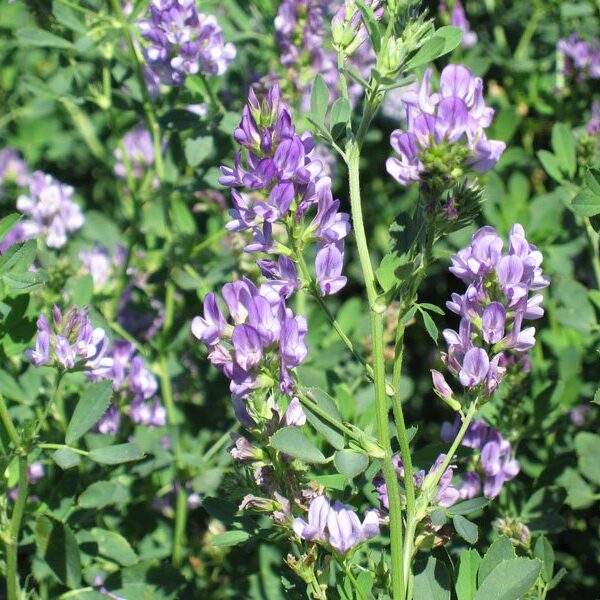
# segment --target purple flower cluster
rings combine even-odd
[[[224,43],[222,30],[215,17],[198,12],[194,0],[152,0],[150,7],[150,19],[140,22],[141,35],[148,43],[144,50],[144,54],[149,67],[164,85],[181,86],[188,75],[194,75],[200,72],[209,75],[222,75],[235,57],[236,53],[235,47],[230,43]]]
[[[376,510],[368,510],[362,523],[354,510],[349,506],[337,501],[332,506],[328,498],[323,495],[318,495],[311,501],[308,513],[308,521],[297,517],[293,522],[293,531],[303,540],[318,542],[329,546],[339,553],[345,553],[362,542],[379,535],[379,518]]]
[[[330,177],[321,176],[322,162],[313,158],[314,143],[311,134],[297,135],[289,109],[281,101],[279,88],[276,84],[269,92],[263,102],[259,102],[254,92],[250,89],[248,105],[244,107],[241,123],[234,133],[235,140],[246,150],[244,161],[242,151],[237,153],[234,168],[221,167],[223,185],[234,188],[245,188],[245,192],[234,189],[232,193],[234,208],[230,212],[233,220],[226,227],[231,231],[251,230],[253,234],[253,242],[246,247],[246,252],[261,252],[273,254],[289,254],[290,250],[273,238],[274,224],[282,224],[288,234],[304,244],[313,241],[317,243],[315,269],[321,295],[334,294],[346,284],[346,278],[341,275],[343,263],[344,241],[350,230],[349,214],[339,212],[340,201],[333,199]],[[278,263],[263,261],[259,263],[266,276],[274,281],[289,281],[285,296],[298,287],[294,264],[282,258]],[[312,207],[316,207],[316,214],[310,223],[306,223],[306,214]]]
[[[34,349],[26,350],[25,355],[28,360],[37,367],[45,365],[53,365],[65,370],[89,370],[110,368],[113,360],[107,356],[109,341],[103,328],[94,328],[86,308],[72,306],[63,318],[60,308],[56,305],[53,310],[53,327],[42,313],[38,319],[37,324],[38,331]]]
[[[558,44],[558,48],[562,55],[564,60],[563,71],[567,76],[572,76],[581,81],[585,80],[589,78],[594,79],[600,78],[600,38],[594,38],[589,42],[584,41],[578,33],[574,32],[566,39],[559,40]]]
[[[493,227],[487,226],[480,229],[473,235],[471,244],[452,257],[450,271],[469,286],[463,295],[454,293],[446,306],[461,317],[458,332],[448,329],[442,331],[449,350],[442,357],[447,366],[465,388],[475,389],[488,396],[495,392],[506,371],[505,365],[511,353],[523,354],[535,345],[535,327],[523,328],[524,319],[540,319],[544,313],[542,306],[542,294],[529,294],[547,287],[549,280],[542,272],[541,265],[543,258],[541,253],[527,241],[523,227],[515,223],[510,230],[508,252],[502,253],[504,242]],[[436,392],[443,398],[451,398],[451,392],[440,373],[433,372]]]
[[[48,174],[37,171],[28,176],[28,194],[21,194],[17,200],[17,209],[29,218],[22,221],[13,228],[13,234],[17,237],[16,241],[22,241],[44,235],[46,239],[47,246],[53,248],[61,248],[67,243],[67,233],[72,233],[82,227],[84,219],[81,209],[78,204],[73,201],[73,188],[58,181]]]
[[[407,111],[407,131],[395,130],[391,136],[391,147],[399,154],[399,158],[392,157],[387,160],[386,167],[389,174],[402,185],[408,185],[413,182],[424,181],[443,163],[449,174],[454,177],[469,167],[478,172],[486,172],[496,164],[505,148],[505,142],[487,139],[485,131],[492,122],[494,110],[486,105],[483,96],[483,81],[463,65],[449,65],[443,69],[440,79],[440,91],[433,94],[431,84],[432,69],[427,70],[418,91],[408,90],[402,99]],[[445,154],[439,154],[445,148]],[[450,160],[446,155],[450,152]]]
[[[286,306],[284,297],[262,293],[251,281],[245,279],[227,284],[222,288],[222,296],[234,324],[229,323],[219,308],[217,297],[211,293],[204,299],[204,317],[194,317],[192,324],[192,333],[210,349],[209,360],[231,380],[230,388],[235,397],[246,397],[252,390],[262,387],[272,387],[274,381],[279,381],[279,388],[282,394],[293,395],[293,383],[291,370],[303,362],[308,352],[305,340],[307,329],[306,318],[295,315]]]
[[[156,379],[146,366],[143,358],[137,354],[134,345],[124,340],[116,340],[107,355],[111,360],[111,365],[107,368],[96,369],[90,373],[90,379],[95,381],[104,380],[111,381],[115,392],[119,394],[121,400],[120,404],[127,406],[128,415],[132,423],[155,427],[161,427],[166,425],[166,413],[165,409],[156,395],[158,388]],[[115,435],[120,428],[121,414],[118,407],[113,403],[95,427],[100,433]]]
[[[477,420],[470,424],[461,444],[478,451],[478,455],[472,463],[472,468],[461,475],[461,482],[458,487],[461,499],[468,499],[478,496],[481,492],[483,482],[483,493],[487,498],[496,498],[500,493],[504,484],[517,476],[520,471],[519,462],[512,457],[512,445],[497,430],[486,425],[485,421]],[[444,441],[450,442],[455,438],[460,427],[460,419],[457,415],[454,424],[446,423],[442,425],[441,436]]]
[[[147,171],[154,163],[154,153],[152,137],[149,131],[145,128],[141,126],[137,126],[127,133],[123,138],[123,148],[118,148],[114,150],[114,155],[117,162],[114,167],[114,171],[116,175],[123,178],[127,176],[127,171],[128,165],[131,170],[131,174],[134,179],[141,179],[145,175]]]
[[[466,13],[461,0],[456,0],[450,15],[450,24],[462,30],[463,34],[462,42],[462,46],[466,48],[474,47],[477,44],[478,38],[477,34],[470,29],[470,24],[466,17]]]
[[[452,484],[453,474],[456,467],[454,465],[450,465],[440,478],[435,499],[435,503],[443,507],[448,508],[457,502],[460,498],[459,490]],[[428,475],[436,475],[446,457],[446,454],[440,454],[433,465],[427,473],[425,470],[419,470],[413,474],[413,480],[416,488],[420,489]],[[381,509],[387,511],[389,510],[389,500],[387,486],[382,476],[378,476],[373,479],[373,484],[378,495]],[[402,459],[398,456],[394,456],[393,459],[394,468],[401,483],[404,479],[405,475]]]
[[[81,263],[81,269],[83,273],[91,275],[95,289],[103,288],[109,282],[113,269],[122,267],[125,260],[126,249],[122,245],[118,244],[116,250],[112,258],[108,249],[100,244],[97,244],[89,250],[84,250],[79,253],[79,259]]]

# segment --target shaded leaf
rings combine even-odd
[[[279,430],[272,436],[271,441],[272,446],[288,455],[308,463],[323,463],[327,461],[321,451],[306,437],[298,427],[284,427]]]
[[[67,428],[66,437],[66,444],[71,445],[81,437],[99,421],[106,411],[110,403],[113,393],[112,381],[100,381],[91,384],[83,392],[76,406]]]

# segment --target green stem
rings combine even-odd
[[[82,456],[88,456],[90,452],[83,450],[63,444],[45,443],[40,443],[37,447],[44,449],[51,449],[49,450],[58,449],[67,449]]]
[[[148,91],[143,72],[142,61],[135,46],[131,31],[123,12],[120,0],[111,0],[112,6],[121,25],[126,34],[126,41],[131,57],[138,82],[143,98],[143,107],[149,130],[152,136],[156,171],[157,177],[161,182],[164,178],[164,166],[162,154],[160,129]]]
[[[175,531],[174,535],[172,559],[173,564],[176,568],[181,566],[186,534],[187,510],[187,494],[185,488],[185,481],[179,478],[177,492],[175,518]]]
[[[599,244],[599,236],[594,229],[591,224],[589,217],[585,217],[584,220],[587,241],[591,257],[592,265],[596,282],[596,288],[600,288],[600,267]]]
[[[37,435],[44,425],[46,421],[52,407],[56,402],[58,398],[60,385],[62,381],[65,371],[59,370],[56,380],[55,387],[54,391],[52,396],[46,405],[43,413],[35,428],[33,438]]]
[[[347,151],[351,208],[355,238],[364,279],[370,308],[374,369],[375,396],[378,431],[378,440],[385,453],[383,461],[383,472],[388,492],[390,520],[392,597],[399,600],[402,596],[404,587],[402,565],[402,520],[398,479],[392,461],[392,453],[388,417],[388,405],[386,393],[383,330],[384,332],[383,316],[375,311],[375,302],[377,297],[376,284],[367,243],[362,211],[360,188],[360,143],[361,139],[360,135],[356,143],[349,143]],[[374,114],[371,104],[367,103],[359,134],[366,120],[370,120],[369,114]]]
[[[438,469],[433,473],[427,476],[424,481],[422,486],[421,491],[424,492],[437,486],[441,478],[447,469],[453,459],[454,455],[464,436],[476,412],[477,408],[478,398],[475,398],[470,404],[467,413],[462,421],[462,425],[447,454],[444,460]]]
[[[18,492],[10,523],[9,534],[6,543],[6,564],[7,586],[8,600],[17,600],[21,597],[18,573],[18,542],[22,518],[26,504],[28,483],[28,461],[27,454],[21,454],[18,458],[19,477],[18,482]]]
[[[10,416],[3,396],[0,393],[0,419],[2,422],[10,439],[14,445],[16,450],[20,452],[21,446],[21,441],[14,425]]]
[[[403,569],[405,585],[405,593],[404,597],[407,600],[412,600],[412,586],[413,580],[412,563],[414,552],[414,541],[416,529],[418,522],[415,513],[407,517],[404,552],[403,559]]]

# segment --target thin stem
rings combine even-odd
[[[164,166],[162,154],[160,129],[148,91],[146,82],[144,76],[142,63],[134,42],[128,23],[123,12],[120,0],[111,0],[112,6],[122,27],[126,33],[126,40],[131,57],[138,82],[144,100],[143,105],[144,112],[153,141],[153,145],[156,173],[159,180],[162,181],[164,177]]]
[[[88,456],[90,452],[63,444],[45,443],[40,443],[37,447],[44,449],[67,449],[82,456]]]
[[[416,529],[418,522],[415,514],[407,516],[407,520],[405,536],[405,543],[403,559],[403,569],[405,585],[405,596],[406,600],[411,600],[412,596],[412,563],[414,552],[414,540]]]
[[[594,229],[591,224],[589,217],[584,218],[587,241],[591,257],[592,265],[596,282],[596,287],[600,288],[600,267],[599,244],[599,236]]]
[[[235,428],[230,431],[225,432],[203,455],[203,461],[207,462],[231,439],[230,434],[236,431],[237,428]]]
[[[462,421],[462,425],[447,454],[444,460],[438,469],[433,473],[427,476],[424,481],[421,490],[424,492],[437,486],[441,478],[447,469],[471,422],[477,410],[478,397],[470,403],[467,413]]]
[[[10,439],[14,445],[16,450],[19,451],[21,448],[21,441],[14,425],[10,416],[3,396],[0,393],[0,418],[5,428]]]
[[[183,548],[185,544],[187,513],[187,494],[185,488],[185,482],[179,479],[178,482],[175,516],[175,529],[173,547],[172,560],[174,567],[180,567],[182,560]]]
[[[19,477],[18,482],[18,492],[11,519],[8,538],[6,542],[6,564],[7,586],[8,600],[18,600],[20,596],[20,588],[18,574],[18,542],[22,518],[26,504],[28,484],[28,458],[26,453],[18,456]]]
[[[58,398],[60,385],[64,376],[65,371],[59,369],[57,376],[54,391],[52,396],[46,405],[43,413],[35,428],[33,438],[37,435],[44,425],[50,412],[51,408],[56,402]]]
[[[360,139],[355,143],[349,143],[348,152],[349,181],[351,208],[355,238],[367,293],[371,315],[371,324],[374,368],[375,396],[378,431],[378,440],[385,453],[383,461],[383,472],[388,494],[390,519],[392,598],[397,599],[402,597],[404,586],[402,564],[402,521],[398,478],[393,465],[388,416],[388,403],[386,395],[383,327],[383,317],[374,310],[377,296],[375,279],[368,248],[362,213],[360,189]],[[365,114],[375,113],[368,102]],[[365,115],[361,124],[361,131],[367,117]]]

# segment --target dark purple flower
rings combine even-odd
[[[182,86],[187,76],[201,72],[207,75],[222,75],[235,57],[236,53],[235,47],[230,43],[224,43],[223,33],[214,16],[198,13],[194,2],[187,0],[152,0],[150,7],[150,20],[140,21],[140,30],[147,43],[144,50],[147,66],[162,83],[171,86]]]

